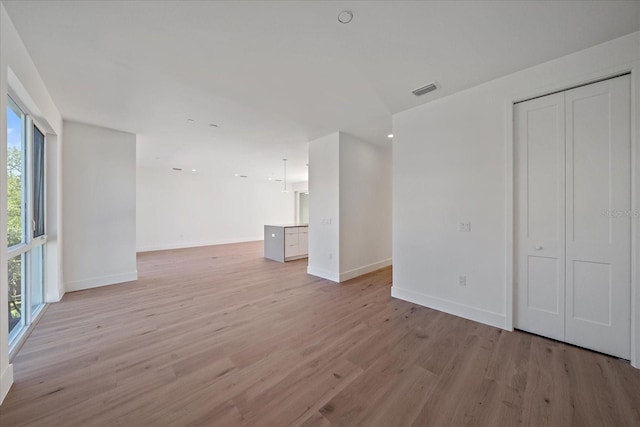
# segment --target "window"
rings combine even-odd
[[[45,212],[45,135],[13,99],[9,98],[7,110],[7,218],[9,305],[9,344],[13,349],[22,333],[44,305],[44,268],[46,235]]]

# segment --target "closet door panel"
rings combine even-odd
[[[516,105],[515,118],[517,165],[518,172],[517,177],[518,198],[516,210],[517,236],[517,274],[515,326],[520,329],[558,339],[564,340],[564,243],[565,205],[564,94],[555,94]]]
[[[565,93],[566,109],[566,256],[567,260],[566,281],[566,308],[565,341],[627,359],[630,355],[630,290],[631,176],[629,75],[613,79],[570,90]]]

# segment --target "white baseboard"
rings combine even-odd
[[[506,330],[506,316],[502,314],[497,313],[465,305],[455,302],[407,290],[392,286],[391,291],[391,296],[400,299],[460,317]]]
[[[329,280],[334,282],[339,283],[340,277],[338,273],[311,266],[309,265],[307,269],[307,274],[311,275]]]
[[[380,269],[392,265],[392,259],[390,258],[385,260],[384,260],[361,267],[344,272],[340,273],[339,277],[339,281],[343,282],[354,278]]]
[[[13,383],[13,365],[9,364],[4,371],[0,376],[0,404],[2,403]]]
[[[387,259],[371,264],[341,273],[326,270],[309,265],[307,269],[308,274],[326,279],[338,283],[340,283],[351,279],[380,269],[388,266],[392,264],[392,259]]]
[[[143,246],[137,248],[136,253],[144,252],[187,248],[217,245],[258,241],[264,240],[264,236],[260,236],[255,238],[227,239],[182,243],[169,243],[157,245]]]
[[[78,281],[69,282],[65,284],[65,291],[68,292],[83,290],[98,287],[115,284],[137,280],[138,276],[137,271],[132,272],[91,278]]]

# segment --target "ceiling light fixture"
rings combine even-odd
[[[172,169],[176,171],[182,171],[182,168],[173,167]]]
[[[196,169],[192,169],[192,172],[196,172],[197,170]]]
[[[217,127],[215,128],[219,127],[217,124],[211,123],[208,125],[211,127]]]
[[[195,121],[194,119],[190,118],[188,118],[187,121],[189,124],[193,124]]]
[[[388,134],[387,137],[389,138],[393,138],[393,134]]]
[[[430,82],[430,83],[422,87],[416,89],[411,92],[416,96],[420,96],[433,91],[437,89],[439,87],[436,82]]]
[[[283,188],[282,192],[284,193],[288,193],[287,186],[286,176],[286,172],[287,168],[286,167],[287,163],[287,159],[285,158],[283,158],[284,173]]]
[[[342,23],[343,24],[347,24],[351,22],[353,18],[353,12],[349,10],[344,10],[338,14],[338,22]]]

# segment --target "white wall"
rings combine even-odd
[[[46,250],[47,258],[47,301],[59,300],[63,292],[61,262],[62,258],[61,241],[61,204],[59,199],[61,192],[60,166],[61,162],[62,128],[62,119],[21,39],[6,12],[4,6],[0,4],[0,130],[0,149],[1,169],[6,171],[6,119],[7,97],[9,89],[27,111],[41,126],[46,133],[47,149],[47,231],[49,238]],[[6,233],[0,233],[0,274],[0,403],[13,383],[13,371],[8,359],[8,315],[7,310],[8,304],[7,260],[7,246]],[[6,202],[5,197],[1,197],[2,205],[0,212],[0,230],[6,230],[7,219]],[[0,194],[6,194],[6,173],[0,173]]]
[[[64,165],[63,177],[64,187],[64,227],[65,231],[64,250],[65,289],[72,291],[134,280],[137,278],[136,257],[136,135],[128,133],[75,122],[64,121],[65,144],[63,149]]]
[[[325,278],[336,282],[340,282],[340,242],[339,237],[340,215],[339,202],[340,142],[340,134],[336,132],[322,138],[309,142],[309,246],[308,273],[316,276]]]
[[[338,132],[311,142],[309,146],[310,169],[309,174],[309,273],[338,283],[391,264],[391,148],[371,144],[344,133]]]
[[[638,169],[638,61],[640,57],[640,32],[630,35],[496,80],[398,114],[393,116],[393,255],[394,261],[393,296],[471,319],[509,329],[512,324],[512,258],[513,233],[512,102],[633,69],[634,129],[634,166]],[[635,323],[640,324],[639,301],[636,278],[634,283]],[[471,233],[458,233],[458,222],[471,221]],[[458,286],[458,275],[467,275],[467,286]],[[635,182],[635,195],[640,186]],[[637,327],[632,334],[638,337]],[[638,256],[636,235],[635,249]]]
[[[309,185],[308,181],[303,181],[305,182],[299,182],[291,184],[291,190],[295,192],[308,192],[309,190]]]
[[[340,217],[340,282],[391,264],[391,147],[381,147],[356,138],[348,134],[340,133],[340,199],[339,203]]]
[[[144,251],[261,240],[264,238],[264,224],[281,224],[294,222],[294,212],[295,208],[293,192],[283,193],[281,184],[267,181],[257,181],[251,178],[227,177],[213,176],[199,172],[167,170],[143,167],[137,167],[137,251]]]

